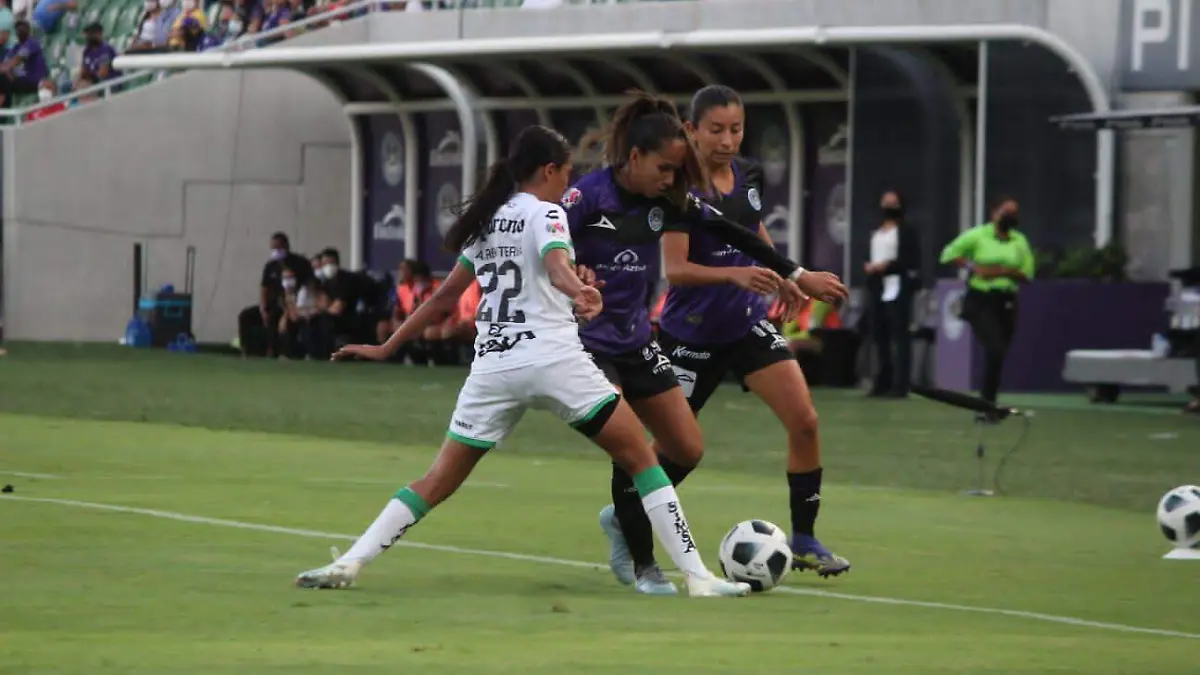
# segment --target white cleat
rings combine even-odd
[[[686,580],[689,597],[742,597],[748,595],[751,591],[749,584],[738,582],[731,582],[712,575],[704,577],[688,574]]]
[[[323,567],[301,573],[295,580],[295,585],[301,588],[326,589],[346,589],[352,586],[363,567],[362,563],[356,561],[346,562],[339,562],[340,555],[336,547],[331,547],[331,552],[334,558],[334,562]]]
[[[635,583],[635,569],[633,560],[625,538],[616,519],[614,506],[610,504],[602,509],[599,515],[599,523],[602,530],[610,542],[610,557],[609,566],[614,575],[622,585],[631,585]]]

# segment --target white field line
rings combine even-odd
[[[53,474],[26,472],[0,470],[0,475],[11,476],[35,479],[44,479],[49,480],[62,478],[62,476]]]
[[[1043,613],[876,596],[872,596],[790,587],[778,587],[776,592],[846,600],[860,602],[995,615],[1126,633],[1131,633],[1200,640],[1200,634],[1096,621]],[[168,511],[64,499],[2,495],[0,500],[53,504],[93,510],[135,514],[177,521],[319,539],[354,540],[355,536],[350,535],[198,516]],[[606,565],[559,558],[431,544],[402,540],[397,545],[418,549],[596,570],[607,570]]]

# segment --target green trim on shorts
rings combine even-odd
[[[580,419],[570,423],[570,426],[577,427],[591,421],[602,409],[618,398],[615,393],[609,395],[599,402],[590,408],[588,412]]]
[[[468,268],[473,272],[475,269],[473,262],[467,257],[463,254],[460,254],[457,259],[458,262]]]
[[[447,437],[452,440],[467,446],[483,450],[489,450],[495,447],[497,443],[495,442],[470,438],[456,433],[452,431],[447,431]]]
[[[540,253],[540,257],[544,258],[549,251],[555,249],[562,249],[570,253],[570,247],[567,243],[559,241],[551,241],[542,248]]]

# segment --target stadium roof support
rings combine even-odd
[[[474,190],[481,133],[489,161],[498,156],[499,142],[489,111],[520,108],[533,109],[542,121],[549,120],[548,110],[571,108],[593,108],[600,123],[606,108],[619,104],[623,97],[610,86],[602,86],[601,69],[629,84],[661,93],[666,78],[646,64],[655,60],[665,61],[700,84],[718,79],[713,66],[737,61],[766,82],[765,90],[743,92],[747,104],[780,104],[793,130],[789,154],[794,169],[803,168],[800,102],[848,100],[852,79],[847,67],[826,50],[876,44],[933,45],[978,44],[1005,39],[1035,43],[1057,55],[1077,75],[1097,115],[1110,112],[1107,91],[1087,59],[1056,35],[1034,26],[1007,24],[870,27],[806,27],[521,37],[326,46],[279,46],[241,51],[129,55],[118,56],[113,67],[126,70],[289,68],[309,74],[336,93],[347,115],[399,114],[405,131],[406,161],[416,159],[411,117],[416,111],[456,110],[462,133],[463,166],[462,187],[466,195]],[[1101,130],[1097,143],[1095,243],[1106,244],[1112,232],[1115,155],[1112,132]],[[353,139],[352,263],[362,266],[361,138],[356,124]],[[805,63],[822,74],[822,86],[800,90],[771,61],[780,54]],[[789,249],[799,250],[803,178],[793,169],[790,196]],[[481,91],[480,70],[503,73],[523,96],[507,96]],[[540,87],[529,70],[559,74],[574,93]],[[406,182],[408,242],[416,242],[415,187]],[[442,99],[407,85],[413,72],[434,83],[446,96]],[[976,181],[983,154],[975,153]]]

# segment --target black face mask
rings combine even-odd
[[[903,217],[903,210],[901,207],[891,206],[885,206],[880,209],[884,218],[884,219],[898,221]]]
[[[1019,224],[1019,220],[1018,216],[1011,214],[1003,214],[997,221],[996,225],[999,230],[1003,232],[1007,232],[1016,228]]]
[[[99,46],[102,42],[101,38],[97,37],[88,37],[86,40],[88,46],[94,47]]]

